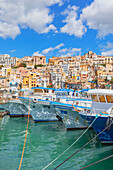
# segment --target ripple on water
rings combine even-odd
[[[26,170],[29,169],[34,170],[41,169],[49,163],[54,159],[72,144],[84,131],[85,130],[71,131],[66,131],[66,130],[64,126],[61,122],[49,123],[40,123],[36,124],[30,119],[27,139],[24,156],[22,163],[22,169]],[[13,170],[18,169],[21,156],[23,147],[26,130],[27,120],[26,118],[16,118],[14,119],[10,119],[4,127],[0,132],[0,169],[3,170],[9,170],[9,169]],[[96,139],[93,141],[87,146],[74,156],[68,161],[59,168],[60,170],[63,169],[70,169],[68,170],[78,169],[91,163],[110,155],[113,154],[113,146],[102,146],[99,141],[100,140]],[[47,169],[51,170],[55,168],[55,167],[76,151],[92,138],[96,135],[95,134],[93,130],[89,130],[70,150],[54,163]],[[88,169],[94,169],[99,168],[99,170],[108,169],[112,169],[113,165],[113,163],[112,158],[103,162],[98,164],[100,165],[96,165]]]

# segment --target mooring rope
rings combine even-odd
[[[103,130],[93,138],[89,141],[83,146],[80,148],[74,153],[61,163],[53,170],[55,170],[67,161],[81,150],[86,146],[92,141],[96,138],[103,132],[110,127],[113,123],[113,120],[108,126],[103,129],[105,130]]]
[[[79,141],[81,137],[82,139],[82,137],[89,129],[98,117],[97,115],[91,124],[88,126],[88,127],[77,140],[72,143],[65,151],[56,158],[46,166],[41,170],[44,170],[51,165],[53,164],[51,163],[53,163],[58,159],[65,153],[76,143],[77,143],[78,139]]]
[[[29,104],[28,117],[27,124],[25,137],[23,149],[21,158],[20,163],[18,170],[20,170],[23,158],[25,147],[27,137],[28,131],[29,120],[30,112],[30,98],[29,100]]]
[[[107,157],[95,162],[84,167],[78,170],[82,170],[87,168],[91,166],[101,162],[110,158],[113,157],[113,155],[111,155]]]
[[[80,111],[75,108],[73,104],[72,105],[75,111],[80,112]]]

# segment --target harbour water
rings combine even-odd
[[[49,123],[34,123],[31,117],[30,119],[26,145],[23,159],[21,169],[26,170],[30,169],[33,170],[40,170],[42,169],[66,149],[85,131],[83,130],[71,131],[67,131],[61,122]],[[21,157],[24,141],[26,130],[27,118],[10,118],[6,124],[0,129],[0,170],[14,170],[18,169]],[[70,170],[79,169],[94,162],[113,154],[113,146],[104,146],[100,144],[99,139],[95,139],[95,140],[62,165],[59,169]],[[67,152],[55,162],[46,169],[50,170],[53,169],[68,157],[76,151],[92,138],[96,135],[93,130],[89,130],[80,140],[77,144],[76,144]],[[113,158],[110,159],[87,168],[93,170],[97,169],[102,170],[113,170]]]

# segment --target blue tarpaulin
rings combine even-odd
[[[52,90],[56,90],[54,88],[50,88],[42,87],[33,87],[30,89],[43,89]]]

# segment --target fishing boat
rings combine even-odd
[[[86,120],[84,120],[78,113],[79,108],[80,110],[88,107],[89,109],[91,105],[91,100],[87,99],[86,100],[86,95],[82,95],[80,94],[89,90],[84,91],[86,90],[75,91],[74,93],[74,90],[67,89],[64,91],[65,90],[61,91],[61,89],[59,94],[59,90],[56,90],[57,95],[57,100],[52,102],[52,104],[55,109],[57,116],[58,114],[61,118],[64,124],[67,129],[67,130],[82,129],[87,128],[88,124]],[[68,95],[71,91],[72,92],[71,97]],[[76,107],[77,109],[74,108]],[[59,102],[56,102],[57,101]]]
[[[20,101],[29,109],[30,107],[30,114],[31,114],[34,121],[37,122],[41,122],[58,121],[58,118],[56,117],[56,113],[53,107],[51,107],[51,104],[54,92],[55,89],[51,88],[41,87],[35,87],[37,88],[32,88],[33,92],[30,94],[29,92],[29,94],[24,91],[23,95],[19,97]]]
[[[0,129],[2,126],[3,125],[8,121],[10,113],[9,111],[4,109],[5,108],[0,107]]]
[[[33,87],[29,92],[25,90],[23,90],[22,88],[21,93],[22,91],[21,96],[19,96],[20,101],[29,109],[29,102],[30,104],[30,113],[32,116],[35,122],[50,121],[54,121],[61,120],[61,118],[57,113],[55,110],[55,109],[52,104],[53,101],[58,101],[66,103],[66,99],[69,99],[74,95],[72,94],[74,90],[64,89],[58,89],[42,87]],[[59,96],[59,92],[61,95],[59,99],[58,95]],[[63,93],[61,93],[62,92],[63,90]]]
[[[24,104],[18,99],[18,91],[14,92],[16,91],[11,92],[7,92],[4,90],[2,90],[2,94],[0,100],[0,107],[2,107],[10,112],[10,117],[20,117],[27,116],[28,114],[28,110]]]
[[[8,103],[1,104],[1,108],[2,107],[5,109],[9,110],[11,119],[13,117],[27,117],[28,115],[28,110],[24,104],[18,99],[12,99],[7,102]]]
[[[82,117],[83,119],[88,121],[89,124],[93,122],[96,116],[97,117],[98,117],[92,125],[92,126],[99,138],[102,144],[113,144],[113,90],[103,89],[93,89],[95,90],[90,90],[88,91],[88,95],[91,97],[92,101],[91,109],[88,108],[86,109],[82,112],[82,111],[79,113]]]

